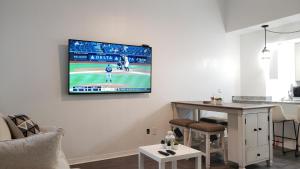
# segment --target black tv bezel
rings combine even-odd
[[[114,43],[98,41],[84,40],[72,39],[68,39],[68,90],[68,94],[71,95],[91,95],[114,94],[145,94],[152,93],[152,47],[148,45],[142,44],[144,45],[131,45],[119,43]],[[151,65],[150,78],[150,91],[140,92],[101,92],[90,92],[92,93],[84,92],[78,92],[76,93],[70,92],[70,41],[75,41],[92,42],[100,43],[111,44],[122,45],[138,47],[146,47],[150,48],[151,52],[151,59],[150,57],[151,62],[150,67]]]

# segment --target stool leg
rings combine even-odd
[[[210,167],[210,136],[207,132],[205,135],[206,137],[206,169],[209,169]]]
[[[220,135],[221,145],[223,150],[223,154],[224,162],[226,165],[228,161],[228,159],[225,146],[225,142],[224,133],[221,133]]]
[[[184,145],[187,146],[188,146],[189,136],[189,129],[185,127],[183,130],[184,130]]]
[[[285,134],[284,130],[285,128],[285,121],[283,121],[282,124],[283,124],[282,127],[282,153],[285,154],[284,142],[285,138],[284,140]]]
[[[170,130],[174,132],[174,126],[172,125],[170,125]]]
[[[274,141],[276,141],[275,136],[275,123],[273,121],[273,145],[274,147],[276,142]]]
[[[190,147],[192,146],[192,128],[191,130],[189,127],[188,132],[189,130],[188,135],[189,133],[188,138],[188,142],[187,146]]]
[[[292,122],[293,122],[294,131],[296,140],[296,144],[295,153],[295,157],[299,156],[298,155],[298,146],[299,148],[298,142],[298,138],[296,126],[294,119]]]

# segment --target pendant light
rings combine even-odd
[[[270,59],[271,58],[270,56],[270,52],[269,48],[268,50],[266,45],[267,41],[266,43],[267,39],[267,27],[270,25],[262,25],[262,27],[264,30],[265,38],[264,36],[265,40],[265,45],[262,51],[263,54],[262,59]]]
[[[267,32],[268,32],[276,34],[289,34],[300,33],[300,30],[290,31],[286,32],[274,31],[267,29],[269,26],[270,25],[263,25],[261,26],[264,30],[264,32],[265,38],[264,36],[265,44],[265,45],[262,51],[263,55],[262,59],[270,59],[271,57],[270,58],[270,53],[271,53],[269,49],[268,50],[266,45],[267,37]]]
[[[267,38],[266,40],[267,36],[267,27],[270,25],[262,25],[263,30],[264,28],[265,38],[265,45],[262,51],[263,53],[270,52],[270,50],[268,50],[266,46],[266,42]]]

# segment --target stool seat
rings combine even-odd
[[[200,121],[201,122],[193,123],[189,124],[188,127],[190,127],[190,128],[206,132],[217,132],[224,131],[225,129],[225,127],[223,125],[211,123]]]
[[[186,127],[190,126],[188,125],[196,122],[195,121],[190,119],[173,119],[168,122],[171,124],[181,126]]]

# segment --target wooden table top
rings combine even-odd
[[[179,104],[195,106],[207,107],[218,108],[224,108],[242,110],[252,109],[265,108],[270,108],[275,107],[275,105],[269,104],[256,104],[238,103],[223,103],[223,102],[220,104],[209,103],[205,103],[202,101],[176,101],[174,102],[170,102],[173,104]]]

